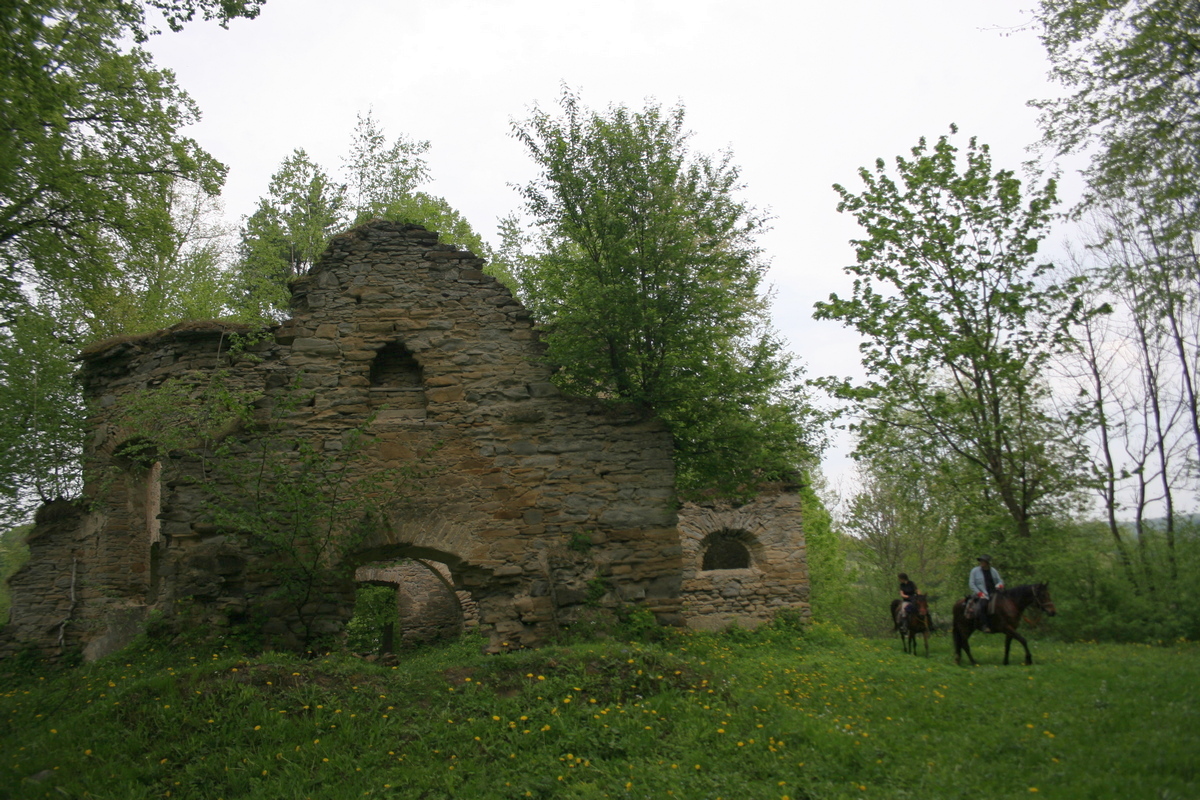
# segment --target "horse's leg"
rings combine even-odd
[[[930,634],[928,625],[926,625],[923,634],[924,641],[925,657],[928,658],[929,654],[929,640]]]
[[[955,661],[957,665],[961,663],[961,652],[965,652],[972,666],[976,666],[977,664],[969,648],[968,640],[972,631],[968,629],[964,631],[960,626],[956,625],[954,629],[954,634],[956,653]]]
[[[1014,629],[1011,634],[1012,638],[1017,639],[1022,645],[1025,651],[1025,658],[1024,665],[1032,665],[1033,662],[1031,652],[1027,644],[1027,640]]]

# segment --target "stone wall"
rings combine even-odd
[[[798,496],[786,487],[766,487],[754,501],[738,505],[722,500],[684,504],[679,512],[679,530],[683,551],[682,593],[683,615],[689,628],[720,629],[732,623],[751,628],[771,619],[779,611],[790,608],[806,619],[811,618],[806,552]]]
[[[11,620],[0,636],[0,656],[31,646],[48,655],[78,647],[94,658],[122,645],[151,611],[217,630],[236,624],[258,625],[274,646],[294,646],[308,635],[336,635],[352,611],[355,567],[415,559],[438,564],[489,636],[491,651],[537,644],[577,619],[587,605],[643,604],[665,625],[701,618],[757,618],[807,599],[798,511],[785,492],[753,507],[787,521],[753,522],[751,508],[684,507],[695,521],[677,531],[671,439],[662,422],[629,409],[560,395],[552,383],[530,315],[472,254],[438,242],[437,235],[416,226],[376,221],[337,237],[311,272],[293,283],[293,316],[275,328],[260,332],[222,323],[185,323],[157,333],[100,342],[83,352],[80,374],[89,408],[83,501],[48,509],[31,536],[32,558],[14,579]],[[423,476],[406,488],[410,502],[369,523],[364,536],[344,557],[345,580],[323,587],[322,599],[296,611],[271,600],[279,579],[268,558],[248,547],[244,536],[214,524],[212,507],[243,489],[211,469],[215,458],[246,457],[260,449],[270,419],[316,453],[338,455],[361,430],[367,445],[346,478],[352,481],[418,465]],[[204,398],[215,381],[224,391],[254,396],[254,419],[223,426],[206,439],[162,453],[138,445],[161,439],[165,430],[137,430],[128,412],[131,403],[169,386],[187,387],[190,398],[171,400],[141,425],[166,429],[181,425],[177,411]],[[747,575],[714,575],[695,566],[705,536],[720,529],[744,531],[753,557]]]

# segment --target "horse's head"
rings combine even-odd
[[[1034,591],[1035,604],[1047,615],[1052,617],[1056,615],[1056,609],[1049,592],[1047,583],[1033,585]]]

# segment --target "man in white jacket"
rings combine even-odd
[[[976,612],[980,620],[981,630],[986,633],[990,633],[989,620],[989,602],[997,590],[1003,589],[1004,585],[998,571],[990,566],[991,559],[989,555],[982,555],[978,559],[979,564],[972,569],[969,578],[969,586],[972,596],[976,598],[977,608]]]

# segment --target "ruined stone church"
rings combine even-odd
[[[563,395],[554,387],[531,316],[503,285],[482,272],[483,261],[417,226],[375,220],[336,237],[318,263],[292,286],[292,317],[257,335],[224,323],[185,323],[155,333],[98,342],[82,353],[79,374],[89,406],[83,499],[43,506],[29,536],[30,562],[11,578],[12,610],[0,637],[0,657],[31,648],[50,658],[71,651],[95,659],[122,647],[153,618],[177,618],[215,632],[237,625],[256,624],[269,644],[290,648],[302,639],[296,615],[269,601],[276,588],[269,556],[214,521],[206,509],[223,487],[196,479],[203,452],[165,454],[130,447],[147,436],[121,412],[131,398],[169,382],[197,387],[217,369],[234,388],[254,398],[254,414],[267,414],[299,389],[304,400],[287,415],[288,429],[317,452],[338,452],[357,431],[366,443],[354,466],[360,475],[422,463],[424,477],[407,502],[383,518],[346,521],[368,526],[343,553],[345,581],[325,589],[305,607],[307,632],[336,638],[352,613],[357,584],[395,585],[405,641],[421,641],[477,625],[492,651],[543,643],[596,611],[642,606],[662,624],[701,627],[757,624],[786,608],[808,615],[808,586],[803,527],[795,487],[767,486],[750,502],[680,503],[675,491],[671,436],[660,421],[627,408]],[[254,423],[220,432],[227,440],[245,445],[257,435]],[[234,333],[250,343],[231,353]]]

